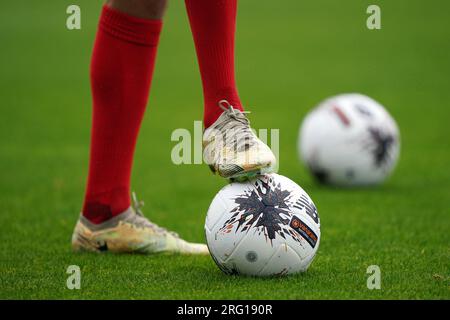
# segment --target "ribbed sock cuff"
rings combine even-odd
[[[156,46],[159,40],[159,36],[162,28],[162,20],[154,20],[135,17],[121,12],[104,5],[102,11],[99,24],[99,27],[110,35],[135,44],[147,46]]]

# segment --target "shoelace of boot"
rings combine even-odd
[[[236,142],[242,144],[248,144],[249,147],[254,144],[254,136],[252,131],[250,127],[250,120],[244,115],[251,113],[248,111],[241,111],[235,108],[226,100],[220,100],[218,103],[219,107],[226,112],[230,119],[225,120],[221,126],[221,127],[225,132],[233,130],[236,132]],[[232,119],[237,121],[231,121]],[[237,146],[239,150],[240,146]]]
[[[174,236],[174,237],[179,238],[179,237],[178,233],[171,231],[170,231],[165,228],[161,227],[147,219],[144,215],[141,209],[145,205],[144,201],[138,199],[135,192],[132,192],[132,206],[136,214],[136,216],[144,220],[145,221],[141,221],[141,223],[159,232],[166,232]]]

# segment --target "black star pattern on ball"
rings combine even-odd
[[[395,142],[395,138],[392,134],[382,132],[380,129],[373,127],[369,128],[370,141],[371,141],[368,147],[373,156],[376,167],[382,167],[386,165],[390,162],[391,158],[391,149]]]
[[[252,226],[261,232],[264,232],[265,237],[271,241],[275,238],[277,234],[284,238],[288,235],[292,235],[287,228],[292,214],[289,207],[290,203],[291,191],[281,189],[281,184],[276,184],[271,177],[267,182],[262,179],[257,181],[255,189],[246,191],[244,194],[240,195],[234,199],[237,206],[231,210],[232,216],[224,224],[220,230],[223,231],[230,230],[235,223],[238,224],[235,231],[248,232]]]

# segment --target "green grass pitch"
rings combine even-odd
[[[0,298],[65,299],[126,298],[141,299],[313,299],[317,298],[384,299],[450,299],[450,104],[449,75],[450,29],[448,1],[366,1],[298,0],[272,1],[240,0],[236,47],[238,84],[243,101],[252,112],[250,117],[255,128],[280,128],[280,172],[303,186],[317,205],[321,219],[322,241],[315,261],[306,273],[285,278],[257,279],[223,275],[209,257],[73,254],[70,247],[70,237],[81,206],[88,164],[91,105],[88,73],[90,58],[101,2],[89,0],[36,2],[17,0],[3,4],[0,14]],[[204,218],[211,199],[226,182],[211,175],[206,165],[174,165],[171,161],[171,132],[176,128],[193,128],[193,121],[202,119],[202,102],[200,78],[183,2],[171,0],[161,40],[150,99],[137,147],[132,187],[146,203],[145,214],[159,224],[174,230],[190,241],[204,241]],[[382,187],[356,190],[338,190],[317,185],[298,160],[296,146],[299,123],[306,112],[324,98],[341,92],[362,92],[385,104],[398,122],[402,136],[401,160],[393,176]],[[382,8],[382,30],[366,29],[366,7],[374,2]],[[74,3],[81,7],[82,30],[66,30],[66,7]],[[80,290],[67,290],[66,285],[66,267],[79,264],[82,273]],[[366,268],[373,263],[381,267],[381,290],[368,290]]]

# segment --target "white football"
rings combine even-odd
[[[321,182],[341,186],[371,185],[381,183],[393,170],[399,157],[400,143],[399,131],[395,121],[382,105],[369,97],[361,94],[342,94],[323,101],[306,116],[300,128],[298,148],[301,157],[314,176]]]
[[[305,271],[312,261],[319,246],[320,238],[320,222],[316,207],[306,192],[292,180],[277,174],[270,174],[255,178],[246,182],[236,182],[229,184],[220,190],[212,201],[206,217],[205,228],[207,243],[212,257],[221,270],[228,274],[240,274],[254,276],[273,276],[290,274]]]

